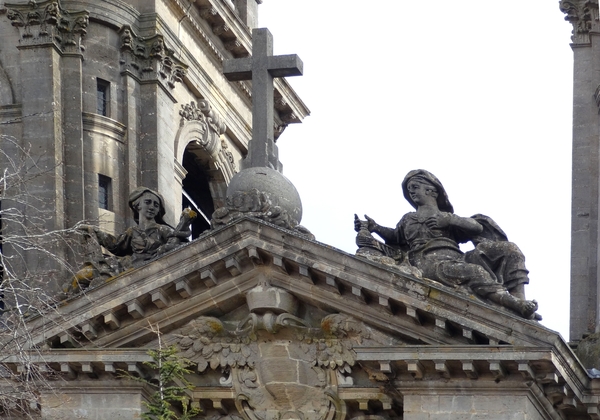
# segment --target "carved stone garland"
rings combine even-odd
[[[296,299],[286,291],[272,286],[264,279],[246,295],[251,313],[237,325],[236,330],[230,330],[217,318],[202,316],[192,321],[175,336],[183,357],[197,364],[198,372],[221,369],[224,375],[221,385],[231,385],[235,391],[236,407],[245,420],[268,420],[277,418],[315,420],[340,420],[346,417],[346,406],[337,394],[338,381],[351,381],[350,375],[356,356],[352,346],[366,340],[378,342],[382,345],[393,345],[397,343],[349,316],[339,314],[327,315],[321,322],[320,328],[311,327],[306,321],[294,315],[298,306]]]
[[[170,89],[174,88],[176,83],[181,82],[186,74],[188,66],[173,56],[173,51],[166,46],[162,35],[156,34],[149,37],[141,37],[136,34],[130,26],[126,25],[121,28],[119,32],[121,36],[121,57],[120,62],[123,72],[127,72],[143,80],[159,80],[165,83]]]
[[[30,1],[26,4],[18,4],[6,3],[4,8],[0,9],[0,13],[5,13],[13,26],[18,27],[21,35],[20,43],[25,46],[30,45],[54,44],[63,53],[83,53],[85,49],[83,41],[89,21],[89,12],[85,10],[76,12],[65,10],[61,5],[59,0],[38,1]]]

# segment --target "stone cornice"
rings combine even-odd
[[[92,113],[82,112],[83,130],[100,134],[106,136],[122,143],[126,142],[125,141],[126,127],[122,124],[110,118]]]
[[[600,380],[587,377],[582,367],[577,364],[560,365],[556,349],[551,347],[471,346],[414,346],[409,345],[397,347],[354,347],[358,364],[352,371],[365,370],[371,377],[371,386],[352,383],[353,374],[345,378],[339,378],[338,389],[340,398],[344,401],[367,405],[371,402],[377,402],[385,407],[391,407],[394,395],[381,391],[381,385],[392,386],[399,395],[431,393],[437,395],[454,394],[459,386],[467,396],[472,389],[479,395],[490,395],[523,393],[528,394],[550,413],[556,410],[565,418],[598,419],[599,397],[597,390]],[[3,359],[2,364],[16,373],[27,371],[33,365],[37,366],[40,372],[52,372],[79,378],[77,384],[87,380],[92,388],[96,377],[103,373],[113,374],[115,380],[119,378],[119,372],[126,371],[135,376],[144,376],[144,363],[152,360],[145,349],[119,349],[115,348],[87,349],[67,349],[33,350]],[[218,404],[236,398],[231,383],[222,382],[217,386],[197,386],[189,393],[196,404]],[[106,381],[108,377],[103,375],[101,380]]]
[[[370,400],[386,406],[393,403],[388,394],[377,392],[380,384],[390,384],[400,393],[442,391],[453,388],[497,391],[503,387],[525,393],[550,412],[557,410],[566,417],[597,419],[600,397],[600,379],[591,379],[560,336],[533,321],[527,321],[499,307],[484,303],[435,282],[416,278],[398,268],[387,267],[303,238],[294,233],[254,219],[244,218],[217,230],[210,231],[196,240],[142,267],[129,271],[86,293],[63,303],[52,312],[28,321],[30,343],[38,347],[48,343],[53,349],[45,351],[30,350],[28,358],[12,356],[6,362],[17,371],[27,360],[70,375],[110,372],[117,368],[137,373],[148,356],[141,350],[113,350],[152,344],[155,334],[146,326],[158,324],[161,333],[177,337],[181,327],[204,316],[223,317],[245,306],[248,292],[266,277],[272,286],[293,296],[307,308],[314,307],[325,313],[349,316],[403,345],[353,344],[357,365],[347,374],[337,373],[341,400],[367,404]],[[218,386],[197,387],[192,394],[199,404],[217,399],[232,400],[231,384],[225,380]],[[374,382],[373,388],[362,388],[364,373],[356,374],[362,368]],[[81,350],[60,348],[82,346]],[[206,370],[198,365],[199,373]]]
[[[107,283],[63,304],[53,313],[31,320],[28,326],[32,333],[32,345],[39,345],[49,341],[52,345],[125,346],[150,340],[151,334],[144,327],[157,321],[164,332],[207,312],[225,313],[245,303],[245,293],[257,284],[257,273],[267,273],[273,285],[293,293],[298,299],[333,312],[350,313],[382,331],[399,335],[407,342],[427,344],[482,344],[543,345],[555,346],[568,353],[568,347],[557,334],[532,321],[526,321],[506,311],[458,293],[435,282],[417,279],[400,271],[358,258],[302,238],[291,232],[251,219],[241,219],[228,226],[208,233],[154,262],[117,277]]]
[[[9,120],[7,121],[0,121],[0,124],[8,124],[12,123],[21,122],[22,112],[22,104],[16,104],[14,105],[8,105],[0,106],[0,120]]]

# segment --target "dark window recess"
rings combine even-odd
[[[99,174],[98,179],[98,191],[99,193],[98,198],[98,207],[106,210],[110,210],[110,201],[111,179],[109,177]]]
[[[191,225],[192,235],[192,239],[196,238],[203,232],[210,228],[210,218],[215,210],[209,184],[209,178],[196,159],[196,156],[188,150],[185,150],[183,160],[183,166],[188,172],[183,181],[183,196],[182,198],[183,208],[189,207],[198,213],[197,217]]]
[[[97,113],[103,116],[108,116],[109,108],[109,103],[110,83],[106,81],[101,79],[97,79]]]

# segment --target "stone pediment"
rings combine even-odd
[[[162,332],[167,333],[200,316],[222,317],[246,305],[246,294],[264,278],[273,286],[290,292],[300,303],[300,310],[307,316],[316,311],[322,314],[347,314],[405,344],[420,345],[457,344],[535,346],[553,345],[559,340],[558,335],[534,321],[527,321],[501,308],[481,302],[475,296],[462,294],[436,282],[414,277],[397,269],[384,266],[353,256],[270,225],[249,219],[242,219],[236,223],[209,233],[145,266],[126,272],[103,285],[65,302],[53,313],[29,321],[33,347],[48,343],[52,347],[139,347],[152,340],[152,333],[145,328],[150,324],[158,324]]]
[[[356,418],[374,412],[377,419],[399,419],[415,392],[452,393],[454,389],[492,389],[526,396],[542,412],[596,418],[599,400],[591,380],[560,336],[538,324],[437,283],[348,254],[255,219],[242,219],[209,233],[148,264],[125,273],[60,305],[54,313],[29,320],[30,346],[49,349],[30,353],[27,360],[75,377],[104,377],[121,369],[136,375],[146,375],[144,363],[150,359],[145,349],[157,347],[156,327],[160,329],[164,344],[176,344],[195,367],[191,400],[212,416],[236,411],[248,419],[294,418],[299,411],[307,419]],[[19,369],[19,358],[7,360]]]

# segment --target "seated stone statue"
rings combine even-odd
[[[132,192],[129,197],[129,207],[132,209],[137,226],[131,227],[117,237],[102,231],[98,227],[89,225],[81,225],[79,231],[84,235],[87,260],[82,268],[75,276],[70,284],[66,286],[65,292],[74,293],[89,286],[91,282],[108,278],[153,259],[177,247],[181,242],[185,242],[191,234],[189,228],[192,221],[196,217],[196,213],[189,209],[183,211],[178,226],[173,228],[164,222],[165,209],[163,197],[157,192],[145,187],[139,187]],[[106,255],[101,250],[100,246],[104,247],[110,254]]]
[[[432,174],[424,170],[414,170],[409,172],[402,183],[403,194],[416,211],[405,214],[394,229],[380,226],[365,214],[366,222],[355,218],[355,228],[362,239],[356,238],[359,249],[357,254],[369,257],[377,253],[378,246],[366,239],[367,233],[376,233],[386,242],[379,247],[384,264],[391,258],[398,263],[415,267],[420,270],[422,276],[450,286],[467,286],[477,295],[515,311],[525,318],[540,318],[535,312],[538,306],[536,301],[525,300],[524,286],[528,281],[523,255],[516,245],[508,241],[503,231],[489,217],[478,215],[468,218],[457,216],[440,181]],[[464,254],[457,244],[472,241],[476,248]]]

